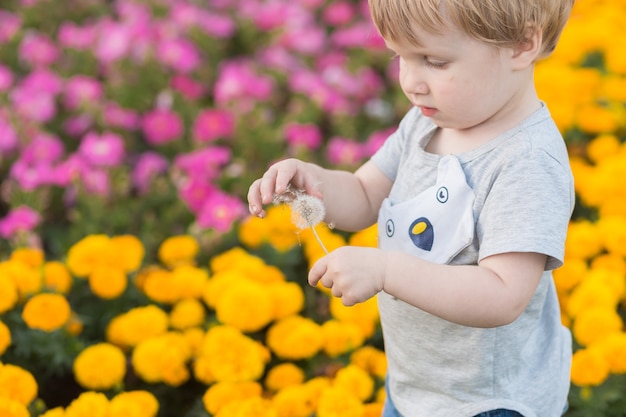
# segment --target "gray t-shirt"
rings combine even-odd
[[[479,260],[491,255],[510,252],[537,252],[548,256],[545,272],[531,301],[521,316],[509,325],[488,329],[468,327],[446,321],[399,300],[383,292],[378,297],[386,352],[388,357],[388,380],[391,398],[397,409],[406,417],[470,417],[485,411],[501,408],[515,410],[527,417],[555,417],[561,415],[567,401],[572,350],[571,333],[561,325],[559,307],[551,271],[562,264],[566,233],[575,198],[572,176],[564,141],[544,104],[541,108],[517,126],[476,149],[455,156],[474,195],[470,210],[474,221],[471,242],[450,260],[450,264],[477,264]],[[371,159],[394,183],[388,198],[392,205],[409,201],[437,184],[437,175],[442,156],[428,153],[423,150],[437,127],[414,108],[407,113],[396,131]]]

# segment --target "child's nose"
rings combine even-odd
[[[428,94],[429,90],[428,86],[424,79],[420,74],[419,71],[407,69],[402,73],[400,81],[401,86],[406,93],[413,94],[417,94],[421,95]]]

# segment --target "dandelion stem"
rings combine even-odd
[[[328,251],[322,241],[314,227],[311,227],[313,233],[316,239],[324,252],[328,255],[329,252]]]

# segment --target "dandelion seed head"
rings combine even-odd
[[[292,211],[292,220],[299,229],[305,229],[309,227],[314,227],[321,222],[322,222],[325,216],[325,208],[322,200],[316,197],[305,194],[299,194],[290,204]]]

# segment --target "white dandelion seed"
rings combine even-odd
[[[274,196],[274,203],[279,204],[283,203],[289,205],[292,210],[292,220],[298,229],[303,230],[310,227],[316,239],[324,252],[328,255],[328,251],[322,241],[314,227],[324,220],[325,214],[325,207],[321,199],[307,194],[302,190],[295,190],[288,188],[284,193]]]

